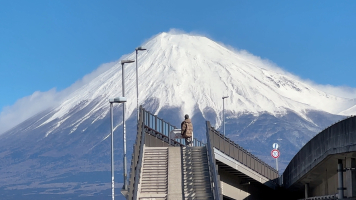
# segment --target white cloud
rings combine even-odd
[[[1,134],[12,128],[17,125],[34,115],[40,112],[55,106],[62,102],[64,100],[70,97],[71,94],[84,85],[88,83],[93,79],[113,66],[118,62],[116,61],[114,62],[106,63],[102,65],[98,68],[89,74],[84,76],[82,79],[76,82],[69,87],[61,91],[58,91],[54,88],[44,92],[36,91],[31,95],[22,98],[16,101],[13,105],[9,106],[3,108],[0,114],[0,134]]]
[[[32,95],[18,99],[14,105],[5,107],[0,114],[0,134],[6,131],[37,113],[57,104],[60,99],[58,98],[59,94],[56,89],[52,89],[46,92],[35,91]]]
[[[342,86],[324,85],[318,84],[310,80],[299,77],[289,72],[278,66],[278,65],[267,59],[262,59],[261,57],[257,56],[254,55],[245,50],[239,50],[231,46],[218,42],[219,44],[240,55],[243,56],[250,61],[255,63],[255,65],[264,68],[275,71],[276,72],[287,76],[307,84],[316,89],[324,92],[328,94],[334,95],[340,97],[352,99],[356,99],[356,88],[352,88],[348,86]]]
[[[315,88],[325,92],[326,93],[331,94],[336,96],[341,97],[352,99],[355,99],[356,97],[356,88],[352,88],[348,86],[340,86],[324,85],[320,85],[315,83],[308,80],[306,80],[307,83],[315,87]]]

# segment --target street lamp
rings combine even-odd
[[[122,103],[126,102],[126,98],[124,97],[117,97],[119,98],[109,99],[110,105],[111,124],[111,165],[112,183],[112,200],[114,200],[115,193],[114,190],[115,186],[114,188],[114,145],[113,122],[113,103]]]
[[[225,137],[225,112],[224,103],[224,99],[230,97],[228,96],[224,96],[223,98],[222,96],[223,102],[223,133]]]
[[[123,146],[124,156],[123,160],[124,162],[124,186],[123,188],[126,192],[127,190],[127,175],[126,158],[126,133],[125,116],[125,102],[123,102],[123,138],[124,148]],[[122,96],[125,97],[125,90],[124,73],[124,65],[125,63],[129,63],[136,62],[133,60],[121,60],[122,70]]]
[[[140,47],[139,47],[135,49],[136,53],[136,82],[137,98],[137,122],[139,119],[139,107],[138,103],[139,105],[138,92],[139,94],[138,89],[138,65],[137,67],[138,63],[137,59],[138,51],[142,51],[147,50],[147,49]]]

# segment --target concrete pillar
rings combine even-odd
[[[308,195],[309,193],[309,183],[306,183],[305,186],[305,199],[306,199],[310,196]]]
[[[347,169],[345,173],[346,173],[345,179],[346,189],[345,193],[346,197],[350,198],[352,197],[356,197],[356,171],[351,169],[355,169],[356,167],[356,159],[354,158],[346,158],[346,169]]]
[[[328,188],[328,178],[327,173],[328,175],[327,170],[326,168],[325,173],[325,190],[324,195],[329,195]]]
[[[342,199],[344,198],[344,194],[343,177],[343,164],[341,159],[338,159],[338,166],[337,170],[338,174],[338,189],[337,187],[338,193],[338,199]]]

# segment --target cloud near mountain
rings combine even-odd
[[[58,105],[64,101],[65,99],[69,98],[72,93],[81,87],[89,82],[103,72],[110,68],[118,62],[112,62],[103,64],[91,73],[86,75],[81,79],[76,82],[69,87],[61,91],[57,91],[55,87],[45,92],[37,91],[30,95],[22,98],[16,101],[13,105],[9,106],[3,108],[0,114],[0,134],[1,134],[24,121],[34,115],[45,110],[53,107]]]

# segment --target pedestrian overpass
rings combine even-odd
[[[193,147],[186,147],[184,139],[171,139],[168,133],[177,128],[172,125],[147,111],[141,107],[137,135],[132,157],[129,183],[127,191],[121,191],[125,195],[126,199],[156,200],[165,199],[216,199],[272,199],[275,195],[278,184],[278,174],[276,170],[229,139],[221,134],[211,126],[209,122],[206,123],[206,130],[207,142],[205,143],[193,138]]]
[[[283,186],[289,194],[295,197],[295,199],[306,199],[310,200],[319,199],[356,199],[356,117],[352,116],[330,126],[318,134],[302,147],[290,162],[283,174]]]

